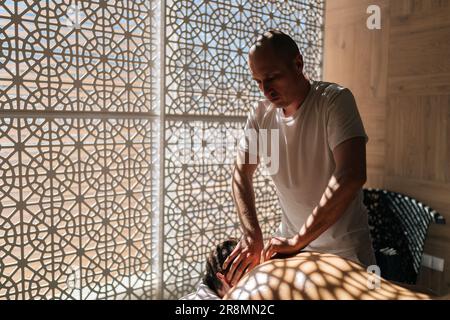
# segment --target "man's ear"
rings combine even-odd
[[[295,61],[295,63],[299,72],[303,73],[303,58],[301,54],[300,53],[296,56]]]

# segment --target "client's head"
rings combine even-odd
[[[231,265],[230,263],[225,271],[222,267],[224,262],[234,249],[238,242],[238,239],[229,239],[219,244],[212,250],[207,259],[206,264],[206,270],[202,280],[206,285],[216,293],[219,297],[223,297],[229,290],[231,286],[225,277],[226,274]]]

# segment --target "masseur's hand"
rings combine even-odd
[[[274,237],[269,240],[265,246],[261,255],[261,262],[263,262],[271,259],[274,255],[279,254],[288,255],[298,253],[304,247],[300,241],[300,237],[296,234],[293,238],[278,237]]]
[[[239,242],[231,254],[227,258],[224,262],[223,267],[224,271],[231,262],[230,268],[226,274],[226,278],[228,282],[231,286],[235,286],[236,284],[245,273],[251,270],[260,263],[260,259],[263,246],[263,242],[262,235],[258,235],[260,236],[254,237],[244,236]]]

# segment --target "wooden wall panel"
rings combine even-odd
[[[341,84],[351,89],[357,102],[369,140],[367,147],[367,185],[376,188],[382,188],[384,179],[385,137],[385,107],[387,103],[387,82],[389,23],[389,19],[382,18],[382,30],[371,31],[366,28],[366,15],[362,15],[373,1],[339,0],[341,1],[328,1],[326,5],[325,28],[324,73],[324,80]],[[388,16],[389,1],[378,1],[382,11],[382,17]]]
[[[391,22],[390,35],[389,66],[389,95],[441,95],[450,91],[450,0],[423,0],[419,1],[407,0],[391,1],[390,18]]]
[[[386,174],[390,176],[406,177],[441,182],[450,182],[449,177],[450,166],[449,149],[450,138],[448,134],[450,107],[450,100],[448,95],[441,96],[403,96],[390,98],[387,110],[387,143],[386,166]]]
[[[419,282],[442,294],[450,290],[450,18],[450,0],[397,0],[393,1],[327,0],[326,5],[324,60],[324,80],[340,83],[350,88],[355,95],[362,118],[370,139],[367,149],[368,180],[365,186],[383,188],[412,196],[439,211],[447,219],[448,225],[434,225],[430,228],[424,252],[445,259],[444,273],[424,269]],[[365,26],[368,15],[366,10],[369,4],[379,5],[382,10],[382,30],[368,30]]]

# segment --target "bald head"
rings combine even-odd
[[[298,107],[298,103],[302,98],[307,89],[309,89],[309,83],[303,74],[303,59],[295,42],[291,37],[279,31],[272,30],[265,33],[259,37],[249,52],[249,65],[252,76],[267,99],[276,106],[285,108],[289,107],[294,108]]]
[[[296,57],[300,55],[299,49],[295,41],[291,37],[284,33],[280,31],[276,30],[270,30],[259,36],[255,43],[251,48],[249,52],[250,57],[261,54],[266,55],[274,56],[285,62],[293,62]]]

